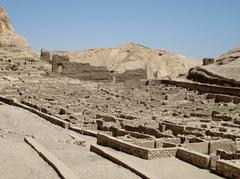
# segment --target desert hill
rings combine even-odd
[[[147,69],[147,75],[148,79],[167,77],[176,77],[180,74],[187,73],[190,68],[200,64],[199,62],[192,58],[183,56],[170,52],[164,50],[148,48],[142,45],[134,43],[130,43],[114,48],[103,48],[91,49],[86,51],[72,52],[52,52],[59,54],[68,56],[71,62],[84,63],[88,63],[93,66],[104,66],[111,71],[115,71],[119,73],[123,73],[127,70],[142,69]]]
[[[189,73],[188,78],[198,81],[206,83],[210,83],[215,84],[227,86],[240,86],[240,47],[237,47],[220,56],[216,61],[215,63],[209,65],[196,67],[190,70]]]

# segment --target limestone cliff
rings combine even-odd
[[[17,34],[14,30],[13,26],[11,25],[7,11],[0,5],[0,57],[2,60],[9,59],[13,60],[16,59],[20,59],[25,58],[37,60],[38,58],[37,54],[34,52],[33,52],[28,43],[27,40]]]

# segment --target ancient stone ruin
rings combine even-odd
[[[1,45],[0,50],[10,56],[0,55],[0,158],[2,162],[0,168],[1,178],[67,178],[71,179],[80,178],[144,178],[149,179],[156,178],[230,178],[235,179],[240,178],[240,90],[237,79],[233,81],[210,72],[215,63],[221,63],[221,69],[240,58],[226,55],[216,62],[212,59],[204,59],[204,66],[191,68],[199,63],[166,51],[147,48],[138,44],[131,44],[111,49],[93,49],[82,52],[50,52],[43,49],[40,56],[28,52],[32,51],[30,47]],[[12,38],[16,35],[8,20],[6,12],[1,6],[0,13],[5,13],[0,22],[0,32],[4,34],[9,30]],[[235,50],[228,53],[238,53],[239,52]],[[123,55],[125,60],[121,59],[117,61]],[[115,54],[111,58],[109,54]],[[143,63],[138,62],[139,58]],[[101,55],[105,55],[102,60]]]

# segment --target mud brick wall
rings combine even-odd
[[[219,160],[217,161],[216,162],[216,170],[215,172],[220,175],[227,178],[234,179],[239,179],[240,177],[240,166],[238,165],[233,164],[235,163],[230,163],[229,161]]]
[[[179,148],[176,155],[177,157],[178,158],[189,163],[201,168],[208,169],[210,160],[210,156],[193,151],[187,149],[181,148]]]
[[[62,69],[61,74],[74,78],[76,78],[82,80],[101,81],[109,81],[110,79],[110,73],[107,69],[106,67],[98,66],[100,67],[94,66],[89,65],[91,64],[83,63],[78,63],[70,62],[69,59],[64,59],[64,57],[59,57],[55,55],[53,56],[52,65],[52,71],[57,72],[58,72],[59,66],[62,66]]]

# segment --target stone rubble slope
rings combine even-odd
[[[0,58],[1,60],[5,60],[12,59],[10,60],[19,59],[24,59],[28,58],[33,59],[37,59],[39,58],[37,54],[32,50],[28,43],[26,39],[18,35],[14,30],[13,26],[11,25],[9,17],[7,12],[1,4],[0,7]]]

